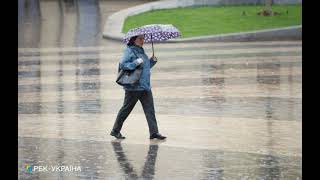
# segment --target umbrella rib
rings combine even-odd
[[[152,32],[151,35],[152,48],[153,53],[152,57],[154,57],[154,50],[152,37]]]

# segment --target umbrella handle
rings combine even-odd
[[[152,34],[151,35],[152,48],[153,53],[152,57],[154,57],[154,49],[153,45]]]

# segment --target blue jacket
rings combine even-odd
[[[134,86],[126,86],[122,87],[126,90],[133,91],[138,91],[147,90],[147,91],[151,90],[150,79],[150,73],[151,75],[150,69],[155,65],[157,61],[155,61],[151,58],[149,59],[145,52],[143,48],[138,46],[133,45],[131,46],[127,46],[124,51],[123,57],[120,61],[120,68],[124,70],[134,70],[139,64],[136,60],[136,59],[141,58],[143,59],[143,63],[142,66],[143,68],[140,79],[138,84]]]

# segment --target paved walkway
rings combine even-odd
[[[132,179],[142,178],[171,179],[302,179],[301,165],[302,159],[301,127],[302,101],[301,97],[302,77],[301,41],[293,41],[216,43],[212,42],[198,43],[155,44],[155,54],[159,57],[159,62],[152,71],[152,83],[157,119],[161,133],[169,137],[163,142],[148,139],[147,123],[139,102],[125,123],[122,132],[128,138],[122,141],[116,141],[109,134],[117,113],[123,102],[124,91],[115,83],[117,64],[125,45],[115,42],[98,40],[89,45],[69,45],[73,39],[58,42],[49,38],[42,40],[42,45],[25,37],[20,39],[18,54],[18,92],[19,179],[122,179],[126,177]],[[26,172],[25,167],[26,163],[32,166],[81,166],[81,172]],[[146,53],[150,55],[151,45],[145,44]],[[50,2],[42,1],[41,7],[49,7]],[[61,32],[66,32],[68,27],[64,26]],[[68,35],[75,35],[71,30]],[[20,33],[27,34],[26,29]]]

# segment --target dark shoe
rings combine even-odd
[[[155,138],[161,140],[165,139],[167,137],[160,135],[162,134],[156,133],[158,134],[154,134],[150,136],[150,139],[154,139]]]
[[[123,137],[122,135],[119,131],[119,133],[111,132],[110,135],[116,137],[118,139],[125,139],[124,135]]]

